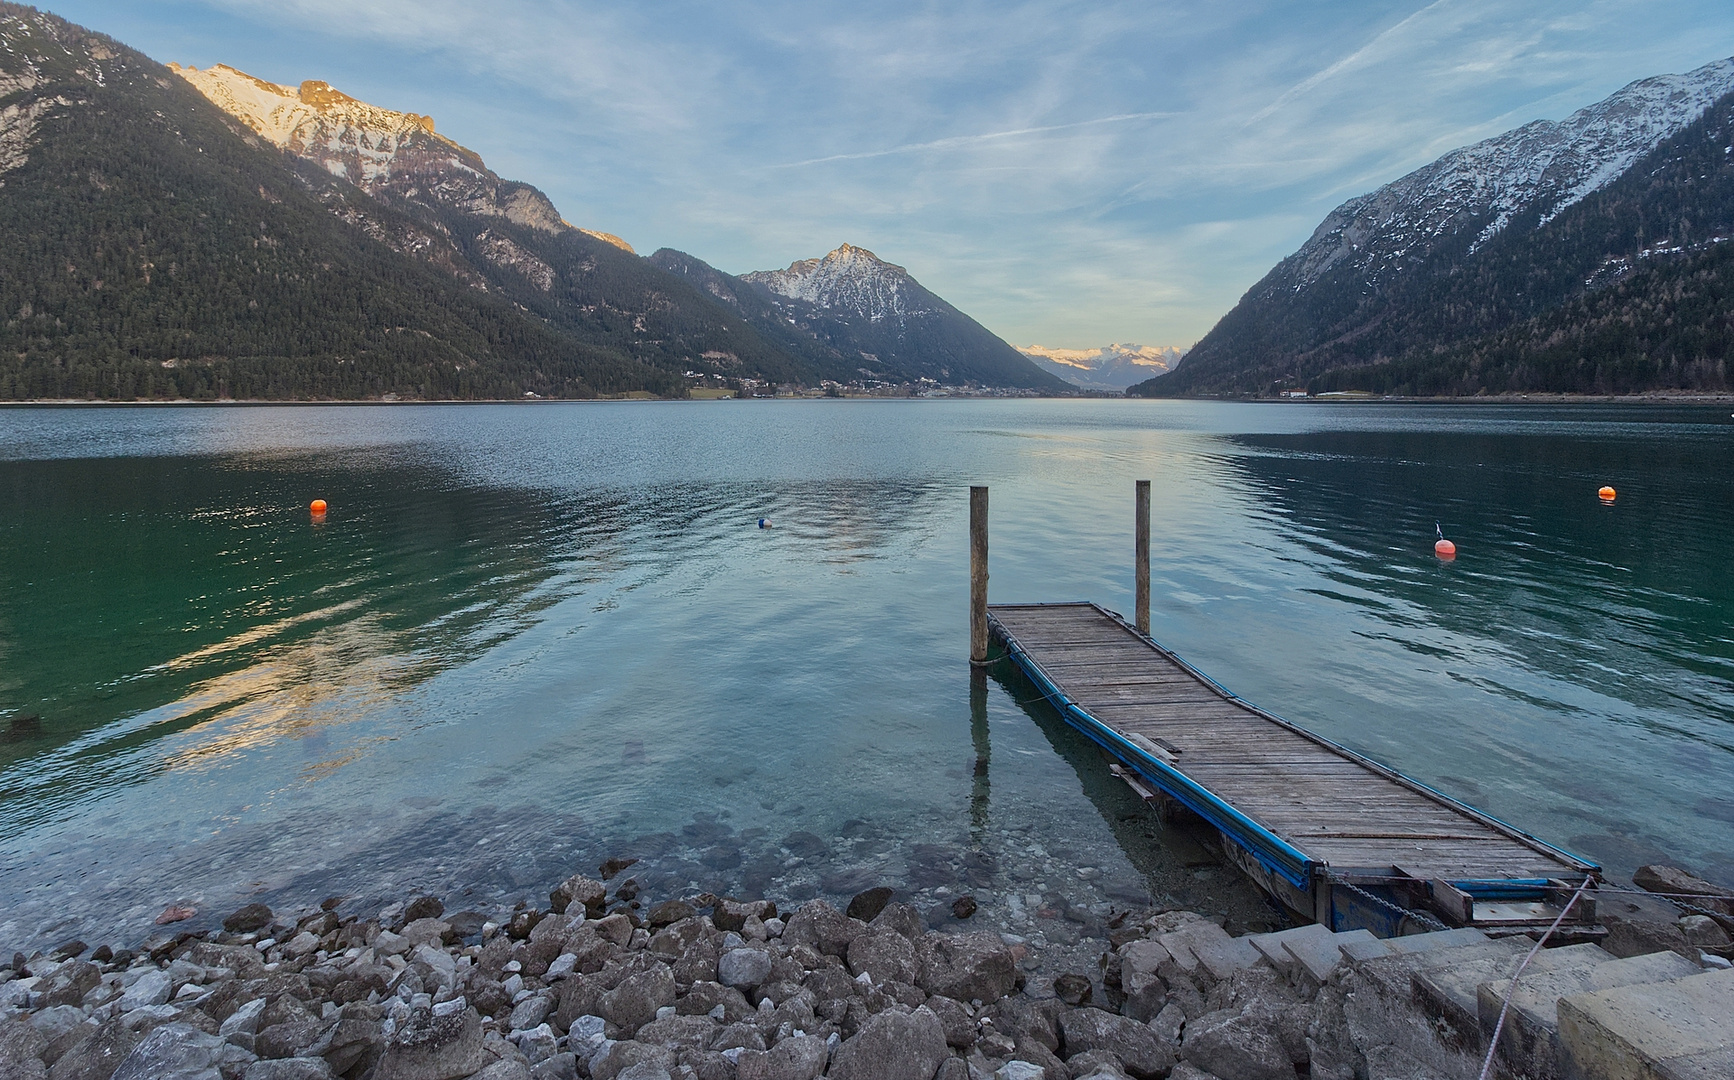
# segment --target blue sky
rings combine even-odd
[[[1558,119],[1639,77],[1688,69],[1734,53],[1734,5],[1725,0],[1346,3],[911,3],[894,0],[599,4],[583,0],[51,0],[43,6],[169,62],[231,65],[276,83],[318,78],[373,104],[434,115],[439,131],[476,150],[499,174],[539,185],[573,223],[622,235],[642,253],[675,246],[734,273],[778,267],[850,241],[909,268],[918,279],[1013,343],[1085,348],[1113,341],[1192,343],[1334,206],[1460,146],[1539,118]]]

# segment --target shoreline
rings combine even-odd
[[[0,1073],[99,1080],[166,1075],[228,1080],[579,1080],[1037,1080],[1277,1080],[1294,1075],[1349,1080],[1398,1051],[1434,1076],[1469,1077],[1485,1049],[1448,990],[1410,991],[1411,978],[1469,963],[1483,981],[1514,969],[1531,941],[1457,929],[1408,937],[1404,947],[1313,926],[1232,938],[1215,919],[1180,909],[1125,911],[1075,950],[1052,950],[980,920],[967,894],[952,904],[953,927],[940,931],[887,886],[858,893],[842,911],[818,898],[786,912],[773,902],[699,894],[652,903],[640,896],[631,861],[610,859],[593,878],[575,873],[551,890],[548,904],[448,914],[439,897],[411,896],[374,912],[340,896],[287,913],[253,902],[223,917],[221,929],[175,933],[192,911],[169,908],[164,928],[132,950],[70,942],[50,952],[0,961]],[[1681,978],[1723,965],[1668,934],[1671,903],[1630,893],[1596,964],[1624,955]]]
[[[1631,395],[1600,395],[1525,393],[1465,397],[1321,396],[1291,399],[1252,397],[1148,397],[1088,393],[1053,395],[1025,393],[1012,388],[954,392],[942,395],[897,397],[874,395],[797,395],[752,397],[687,398],[614,396],[591,398],[487,398],[394,400],[372,399],[219,399],[121,400],[99,399],[29,399],[0,401],[0,409],[61,408],[338,407],[393,406],[509,405],[703,403],[726,401],[778,402],[802,401],[897,402],[979,400],[1204,402],[1226,404],[1263,404],[1293,406],[1350,404],[1453,405],[1734,405],[1734,392],[1702,394],[1657,392]]]

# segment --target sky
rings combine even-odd
[[[1724,0],[1436,0],[1432,2],[993,2],[641,0],[634,4],[552,0],[37,0],[37,4],[170,63],[230,65],[276,83],[321,79],[373,105],[434,116],[439,132],[478,152],[499,175],[540,186],[573,224],[621,235],[644,255],[666,245],[733,273],[775,268],[852,242],[908,269],[919,281],[1014,344],[1087,349],[1113,342],[1190,346],[1336,205],[1467,144],[1538,119],[1559,119],[1634,80],[1734,55],[1734,5]]]

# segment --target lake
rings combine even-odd
[[[994,923],[1071,944],[1128,904],[1174,904],[1227,915],[1232,928],[1268,925],[1276,914],[1182,830],[1164,828],[1005,664],[973,684],[968,664],[967,485],[990,485],[994,601],[1091,599],[1130,612],[1133,480],[1154,481],[1152,634],[1240,695],[1619,873],[1658,859],[1734,881],[1734,422],[1725,408],[1658,406],[1291,404],[984,400],[5,409],[0,424],[0,947],[142,939],[167,903],[199,907],[198,927],[252,898],[289,907],[336,894],[379,905],[422,891],[486,912],[540,900],[562,876],[625,856],[650,901],[703,890],[797,901],[891,883],[939,920],[955,896],[973,894]],[[1436,520],[1459,548],[1448,565],[1431,553]],[[310,521],[310,499],[329,500],[328,520]]]

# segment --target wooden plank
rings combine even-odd
[[[1574,873],[1569,862],[1534,848],[1476,815],[1417,789],[1236,701],[1090,604],[994,606],[989,609],[1001,633],[1033,659],[1062,692],[1092,716],[1121,733],[1161,739],[1179,749],[1175,767],[1221,799],[1312,856],[1338,866],[1403,866],[1407,872],[1445,878],[1562,876]]]

